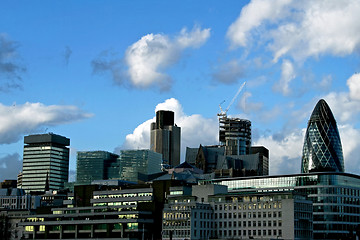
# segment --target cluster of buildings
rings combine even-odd
[[[17,180],[8,180],[0,184],[0,239],[188,239],[356,239],[360,234],[360,176],[345,172],[341,142],[335,119],[325,100],[320,100],[315,107],[309,120],[303,147],[303,155],[301,161],[301,173],[295,174],[269,176],[269,150],[262,146],[251,146],[251,122],[245,119],[231,118],[223,114],[219,117],[219,144],[194,148],[186,147],[185,161],[180,163],[181,128],[174,123],[174,113],[170,111],[158,111],[150,129],[150,148],[142,150],[123,150],[118,154],[102,151],[82,151],[77,153],[77,179],[72,184],[68,182],[70,139],[52,133],[26,136],[24,142],[23,168]]]

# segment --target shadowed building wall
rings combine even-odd
[[[151,124],[150,135],[150,150],[162,154],[164,162],[172,166],[176,166],[180,164],[180,150],[181,132],[181,128],[175,125],[174,124],[174,112],[161,110],[156,112],[156,122]]]

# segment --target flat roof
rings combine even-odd
[[[56,143],[65,146],[69,146],[70,144],[70,139],[56,134],[51,133],[47,133],[45,134],[41,134],[25,136],[24,139],[24,143],[27,144],[48,143]]]

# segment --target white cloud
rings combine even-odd
[[[282,71],[281,74],[281,78],[279,82],[275,83],[275,84],[273,87],[274,90],[280,92],[284,95],[286,96],[290,94],[291,90],[290,89],[290,83],[296,76],[294,68],[292,63],[288,60],[283,60],[282,67],[281,66]]]
[[[347,84],[349,88],[350,94],[350,98],[354,100],[360,100],[360,73],[357,73],[353,75],[347,80]]]
[[[6,106],[0,103],[0,144],[7,144],[17,142],[23,135],[38,131],[41,127],[48,126],[52,126],[69,123],[86,118],[92,117],[92,114],[86,113],[75,106],[70,106],[51,105],[47,106],[40,103],[28,103],[21,105]]]
[[[248,45],[251,31],[253,29],[260,26],[265,20],[275,20],[281,16],[282,10],[285,6],[291,2],[291,0],[274,0],[270,1],[258,0],[254,0],[246,6],[242,8],[240,15],[236,21],[230,25],[227,34],[227,38],[230,40],[233,47],[238,47],[240,46],[245,47]]]
[[[343,56],[351,54],[359,48],[360,44],[360,7],[360,2],[357,0],[350,0],[334,1],[330,0],[320,1],[283,1],[261,0],[253,0],[248,5],[243,8],[239,17],[229,28],[227,35],[231,42],[232,46],[237,46],[248,47],[248,39],[259,37],[257,42],[264,43],[273,52],[274,62],[276,62],[282,57],[287,55],[291,56],[294,60],[304,60],[309,57],[316,57],[327,54],[338,56]]]
[[[263,105],[263,103],[257,102],[252,102],[249,100],[252,96],[252,93],[250,92],[244,92],[244,93],[241,98],[238,104],[238,107],[245,113],[256,112],[262,109]]]
[[[148,34],[144,36],[138,41],[133,44],[126,50],[125,57],[125,62],[128,68],[127,73],[133,85],[139,88],[146,88],[156,84],[158,86],[163,90],[169,89],[171,85],[171,77],[161,71],[165,69],[179,60],[182,52],[187,48],[197,48],[204,44],[210,36],[210,28],[201,30],[197,25],[189,32],[186,28],[182,29],[179,35],[172,39],[163,34]]]
[[[345,164],[345,171],[351,173],[360,174],[360,157],[358,153],[360,152],[360,130],[349,124],[344,125],[338,126],[342,143],[343,152],[344,156]]]
[[[260,145],[264,146],[269,149],[270,155],[269,159],[270,163],[270,174],[282,174],[299,173],[300,171],[301,159],[303,142],[305,134],[306,128],[302,129],[297,129],[290,133],[284,138],[280,141],[275,139],[271,136],[263,136],[258,139],[253,145]]]
[[[182,107],[180,103],[177,99],[171,98],[161,103],[158,104],[155,109],[155,112],[159,110],[170,110],[175,112],[175,122],[177,126],[181,127],[181,151],[182,159],[184,159],[185,151],[186,147],[197,147],[201,144],[206,145],[212,145],[218,143],[218,123],[217,119],[211,119],[205,118],[198,114],[188,115],[184,113]],[[149,149],[150,143],[150,124],[155,121],[155,118],[152,118],[139,125],[132,133],[127,135],[125,142],[122,147],[124,149]]]

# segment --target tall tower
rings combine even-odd
[[[47,187],[51,190],[56,190],[64,188],[64,183],[68,181],[69,161],[69,151],[70,139],[62,136],[51,133],[46,134],[34,135],[25,136],[24,141],[23,165],[22,176],[22,187],[26,192],[35,191],[45,191]]]
[[[228,118],[227,116],[219,117],[219,140],[222,145],[225,145],[225,155],[241,155],[250,154],[251,142],[251,121],[245,119],[233,118]]]
[[[162,154],[164,162],[166,162],[171,166],[176,166],[180,164],[180,148],[181,132],[181,128],[175,125],[174,124],[174,112],[170,111],[161,110],[156,112],[156,122],[151,123],[150,136],[150,150]]]
[[[342,148],[340,137],[335,119],[328,104],[322,98],[316,105],[309,120],[303,146],[303,153],[301,167],[301,171],[302,173],[327,171],[344,172],[344,164]]]

